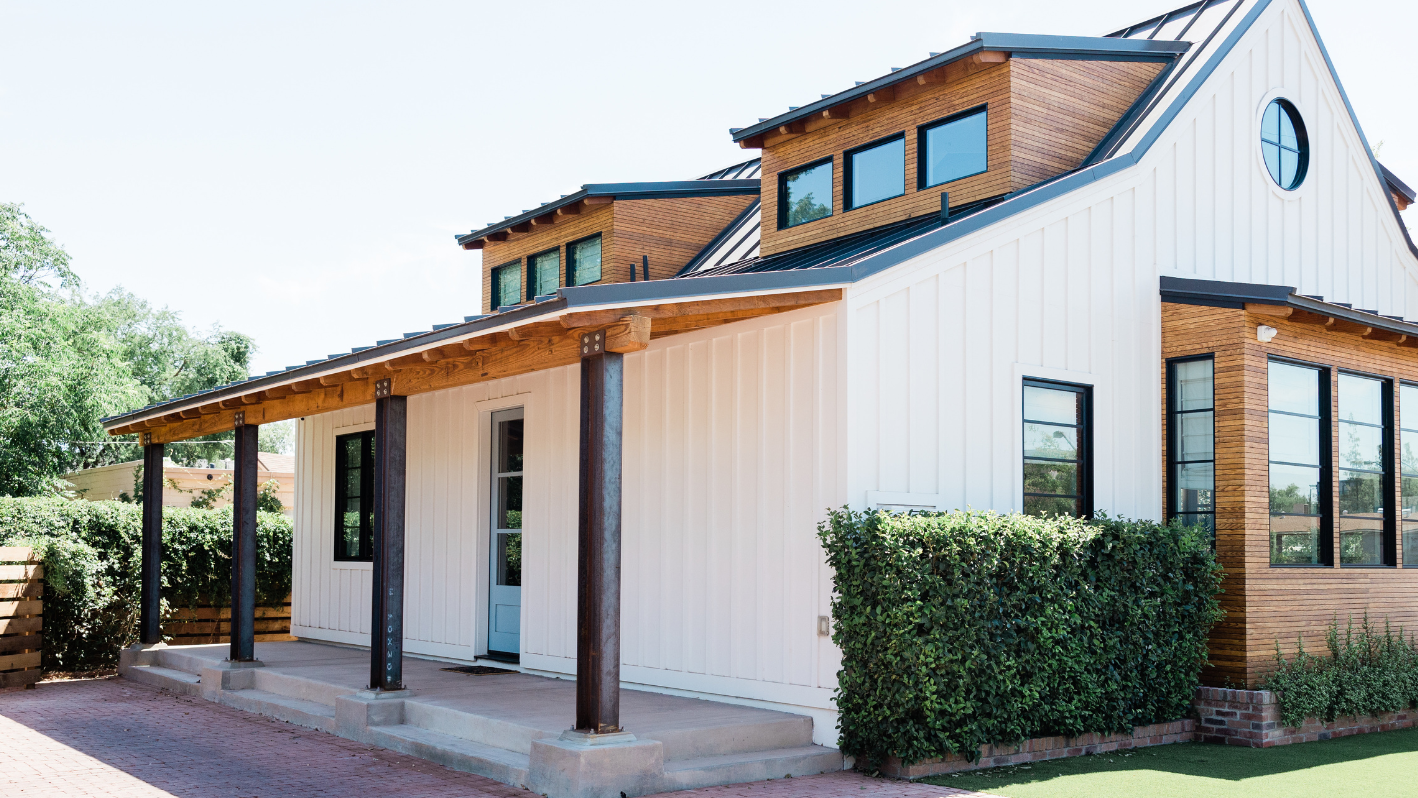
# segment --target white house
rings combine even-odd
[[[479,316],[108,420],[110,432],[148,431],[154,444],[239,426],[299,417],[292,635],[373,648],[374,668],[402,652],[466,663],[490,658],[532,674],[597,679],[579,686],[594,721],[613,699],[614,664],[585,658],[614,651],[617,616],[620,685],[811,716],[816,744],[834,746],[837,651],[828,634],[832,580],[815,535],[828,507],[962,508],[1174,517],[1211,523],[1227,574],[1228,621],[1216,631],[1209,679],[1255,680],[1280,640],[1315,634],[1335,614],[1366,610],[1414,625],[1418,533],[1407,529],[1418,499],[1406,490],[1409,381],[1417,379],[1418,254],[1398,214],[1414,193],[1375,161],[1302,0],[1204,0],[1098,38],[984,33],[953,50],[731,133],[761,158],[693,181],[597,185],[458,238],[484,255],[485,311]],[[379,412],[407,467],[374,465]],[[369,511],[375,493],[402,512],[402,551],[390,550],[398,518]],[[1344,432],[1377,436],[1362,458],[1338,445]],[[402,614],[402,636],[371,640],[370,629]],[[402,609],[380,592],[403,576]],[[1349,487],[1379,485],[1363,502]]]

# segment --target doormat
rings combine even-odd
[[[472,666],[463,666],[443,668],[439,670],[472,675],[487,675],[517,673],[517,671],[492,667],[474,665]]]

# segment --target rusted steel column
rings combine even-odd
[[[404,572],[407,397],[391,395],[391,381],[386,379],[376,382],[375,441],[375,484],[373,544],[371,665],[369,690],[403,690],[402,663]]]
[[[235,431],[235,456],[233,482],[232,592],[229,661],[249,662],[254,660],[254,637],[258,468],[258,426],[244,424],[244,412],[238,411]]]
[[[163,443],[151,443],[151,433],[144,433],[143,498],[141,555],[140,643],[153,644],[162,642],[160,623],[160,605],[163,505],[163,469],[164,447]]]
[[[578,626],[576,731],[601,734],[619,732],[621,516],[621,469],[623,381],[623,354],[605,351],[603,331],[582,335],[580,410]]]

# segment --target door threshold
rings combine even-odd
[[[504,663],[516,664],[520,664],[520,655],[517,653],[494,651],[489,650],[486,654],[480,656],[479,659],[486,659]]]

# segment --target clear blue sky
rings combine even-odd
[[[452,236],[595,182],[689,178],[751,156],[730,143],[727,131],[961,44],[976,30],[1098,35],[1182,3],[1101,0],[992,2],[599,2],[365,2],[119,3],[0,0],[0,201],[18,201],[66,247],[91,291],[121,285],[203,328],[216,323],[256,337],[258,374],[477,313],[479,254],[458,250]],[[1310,6],[1371,142],[1383,141],[1382,161],[1418,186],[1418,133],[1412,79],[1418,3],[1313,0]]]

